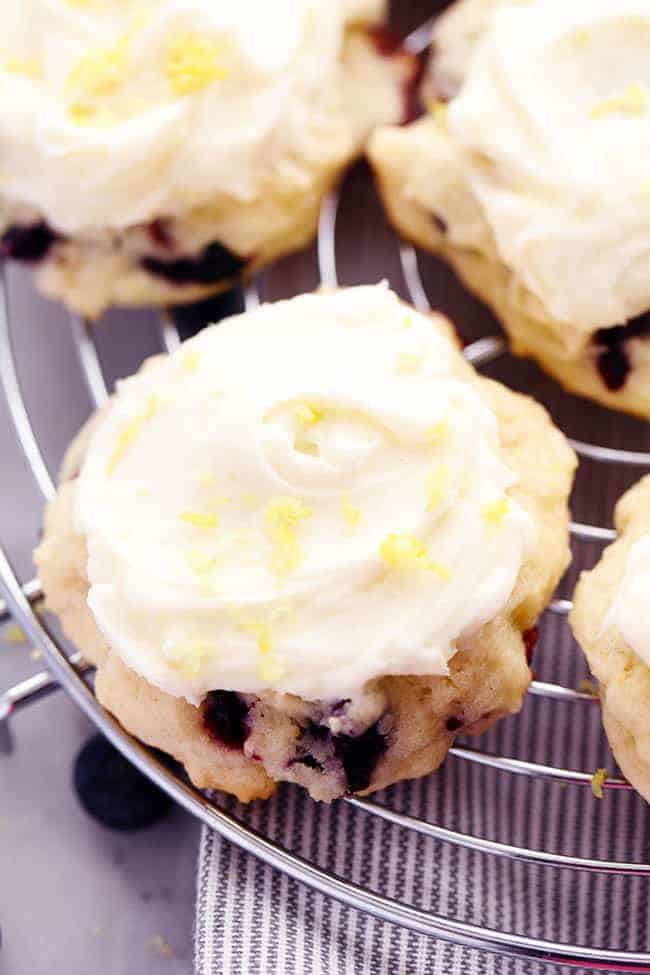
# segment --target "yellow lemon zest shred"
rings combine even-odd
[[[194,372],[198,371],[200,363],[200,355],[198,351],[192,350],[188,350],[181,356],[181,363],[184,368],[185,369],[190,372]]]
[[[445,102],[437,99],[433,99],[428,102],[427,109],[429,113],[435,121],[441,124],[446,124],[448,112],[448,104]]]
[[[431,511],[435,509],[444,498],[446,493],[449,479],[449,471],[446,465],[442,464],[431,471],[427,478],[427,510]]]
[[[497,526],[500,525],[503,520],[509,512],[511,507],[509,498],[505,496],[485,504],[482,508],[482,516],[487,523]]]
[[[12,57],[7,60],[5,64],[6,70],[11,73],[21,75],[33,79],[41,79],[43,76],[43,70],[39,61],[34,58],[18,58]]]
[[[382,559],[391,569],[423,569],[433,572],[446,582],[451,576],[448,569],[430,558],[425,545],[414,536],[406,533],[390,533],[382,542],[380,546],[380,555]]]
[[[362,513],[360,508],[352,502],[349,493],[345,492],[341,499],[341,511],[344,519],[347,525],[350,529],[356,528],[362,519]]]
[[[403,353],[399,355],[397,365],[397,371],[400,373],[415,373],[422,367],[424,356],[421,354]]]
[[[109,458],[107,466],[107,474],[111,475],[128,449],[138,436],[144,424],[154,416],[158,408],[158,399],[153,393],[149,398],[143,411],[129,422],[126,425],[120,434],[116,445]]]
[[[640,115],[645,114],[650,106],[650,90],[643,84],[636,82],[631,84],[621,92],[613,95],[601,101],[591,109],[590,117],[596,119],[617,113],[632,115]]]
[[[179,672],[185,677],[192,679],[198,677],[208,660],[214,657],[218,651],[216,645],[200,638],[192,638],[176,642],[168,655],[168,661],[171,668]]]
[[[187,510],[180,513],[179,518],[182,522],[201,528],[215,528],[218,524],[218,516],[214,513],[203,513]]]
[[[110,94],[124,82],[127,72],[128,53],[131,39],[130,34],[126,34],[117,41],[113,46],[94,50],[82,58],[77,63],[68,76],[67,85],[68,90],[86,96],[98,96]]]
[[[449,421],[443,420],[431,426],[427,432],[427,441],[430,443],[435,443],[445,440],[449,432]]]
[[[604,795],[603,790],[603,786],[609,776],[605,768],[599,768],[593,775],[591,781],[591,787],[594,798],[603,799]]]
[[[322,421],[324,417],[324,411],[312,405],[305,403],[296,403],[293,408],[294,415],[299,423],[305,426],[312,426]]]
[[[312,510],[297,498],[281,496],[270,501],[265,510],[265,526],[267,534],[274,548],[271,565],[273,571],[280,575],[285,575],[295,570],[302,560],[302,551],[297,536],[300,523],[312,515]]]
[[[192,32],[188,32],[169,39],[167,51],[166,73],[171,86],[178,95],[188,95],[202,90],[214,82],[226,78],[228,73],[219,60],[228,49],[228,45]]]
[[[27,640],[24,630],[16,624],[9,624],[3,630],[2,635],[6,642],[13,645],[25,643]]]

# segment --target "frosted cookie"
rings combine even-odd
[[[250,275],[276,257],[305,245],[314,233],[321,199],[363,145],[374,124],[402,121],[418,65],[413,57],[381,42],[385,0],[236,0],[120,0],[51,0],[47,3],[0,1],[3,29],[0,41],[0,254],[33,265],[40,289],[85,315],[96,316],[109,305],[173,304],[193,301],[229,286],[235,278]]]
[[[372,791],[437,768],[458,733],[475,733],[519,708],[530,679],[526,655],[535,639],[532,629],[567,563],[567,502],[575,456],[540,406],[476,374],[459,353],[445,319],[416,314],[383,285],[297,297],[210,327],[170,357],[154,359],[140,374],[121,383],[112,401],[83,430],[67,455],[58,495],[47,510],[44,539],[35,556],[48,604],[85,655],[98,666],[96,689],[100,700],[133,735],[176,756],[197,786],[224,789],[246,800],[270,794],[279,780],[298,782],[319,800]]]
[[[650,474],[622,496],[615,510],[615,524],[620,536],[606,550],[596,568],[582,574],[575,593],[571,622],[576,638],[585,652],[591,669],[599,684],[604,726],[615,757],[625,776],[646,800],[650,802],[650,623],[647,615],[650,598]]]
[[[457,0],[434,29],[432,58],[424,86],[425,116],[406,129],[380,128],[370,142],[370,156],[390,219],[408,239],[448,260],[469,287],[488,303],[504,325],[516,353],[534,357],[569,389],[605,404],[650,417],[650,182],[645,161],[650,147],[650,8],[645,0],[528,0]]]

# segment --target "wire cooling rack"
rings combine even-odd
[[[0,581],[5,600],[0,602],[0,621],[12,618],[22,627],[29,641],[46,655],[48,670],[21,682],[0,696],[0,727],[17,710],[62,686],[108,739],[143,772],[189,812],[229,840],[292,877],[345,904],[419,933],[476,949],[553,964],[621,972],[650,972],[650,953],[556,942],[485,927],[442,913],[433,913],[351,882],[305,858],[253,828],[240,817],[217,807],[209,798],[163,764],[153,753],[125,732],[94,698],[90,669],[79,653],[69,653],[34,607],[42,595],[38,579],[21,583],[0,545]],[[396,827],[488,857],[506,859],[553,870],[567,870],[596,875],[612,875],[628,883],[634,878],[650,879],[650,863],[587,857],[501,842],[408,815],[374,799],[346,799],[365,815],[378,817]],[[14,350],[5,272],[0,278],[0,378],[17,437],[44,499],[52,498],[55,488],[25,401]],[[449,760],[484,765],[502,774],[589,788],[593,770],[578,771],[558,765],[505,756],[476,748],[452,747]],[[70,318],[82,373],[93,405],[100,408],[109,394],[93,330],[85,320]],[[338,285],[335,231],[339,196],[327,197],[320,216],[317,253],[321,284]],[[601,465],[622,465],[640,470],[650,468],[650,453],[609,447],[574,439],[571,444],[583,460]],[[594,695],[559,683],[535,680],[530,689],[534,696],[579,709],[598,707]],[[423,312],[431,308],[414,249],[401,243],[399,253],[402,272],[413,304]],[[506,346],[502,338],[494,336],[476,340],[465,348],[465,356],[477,368],[485,368],[505,354]],[[573,521],[570,532],[577,543],[607,543],[615,537],[613,529]],[[160,350],[174,352],[181,339],[172,315],[162,314],[158,322]],[[420,51],[428,44],[429,25],[425,25],[408,38],[411,49]],[[572,607],[568,599],[554,599],[547,612],[564,619]],[[260,301],[255,282],[244,288],[243,299],[247,311]],[[627,781],[611,776],[604,785],[607,790],[631,790]]]

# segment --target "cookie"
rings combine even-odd
[[[527,660],[535,625],[568,561],[568,497],[576,458],[539,404],[477,375],[464,359],[445,318],[417,314],[382,284],[307,295],[270,305],[210,327],[169,357],[158,357],[119,387],[109,404],[87,424],[68,451],[57,496],[47,508],[43,540],[35,555],[48,606],[60,618],[65,632],[97,667],[96,695],[130,733],[180,760],[197,787],[228,790],[244,801],[270,795],[279,781],[297,782],[319,800],[369,792],[435,770],[458,734],[480,733],[500,717],[518,711],[531,678]]]
[[[622,497],[615,510],[615,524],[620,536],[606,550],[594,569],[581,575],[574,597],[574,606],[570,619],[575,636],[585,653],[592,672],[598,681],[604,726],[614,755],[625,776],[646,800],[650,802],[650,637],[647,620],[647,603],[650,593],[650,476],[646,476]]]
[[[382,127],[370,139],[369,154],[390,221],[407,239],[449,261],[466,285],[489,305],[503,325],[515,353],[533,357],[569,390],[611,407],[648,417],[650,408],[650,191],[643,164],[650,107],[650,79],[647,75],[650,12],[635,0],[578,0],[571,4],[517,3],[506,0],[457,0],[434,28],[431,60],[422,91],[426,115],[407,128]],[[608,70],[612,49],[619,53],[617,73]]]
[[[250,276],[277,257],[304,246],[314,234],[321,200],[362,147],[373,125],[403,120],[417,66],[414,57],[396,48],[388,51],[377,33],[386,11],[383,0],[317,2],[286,0],[269,4],[199,0],[188,2],[70,4],[69,0],[54,0],[43,9],[3,2],[5,37],[0,52],[0,134],[4,151],[0,187],[0,255],[33,266],[39,289],[86,316],[95,317],[110,305],[164,305],[189,303],[229,287],[236,280]]]

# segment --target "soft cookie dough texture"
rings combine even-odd
[[[623,496],[616,507],[615,524],[620,536],[607,549],[594,569],[582,575],[575,594],[571,622],[576,638],[584,650],[592,672],[599,682],[604,726],[615,757],[625,776],[645,799],[650,803],[650,628],[648,612],[650,597],[650,476],[646,476]]]
[[[97,665],[97,696],[131,733],[177,757],[198,786],[225,789],[246,800],[270,794],[279,780],[299,782],[318,800],[371,791],[436,769],[458,732],[475,733],[519,708],[530,679],[526,656],[535,638],[530,632],[568,562],[567,503],[575,457],[541,406],[475,374],[457,349],[450,324],[439,316],[419,316],[382,285],[309,295],[270,305],[207,329],[172,356],[157,359],[120,385],[109,405],[86,426],[69,451],[36,559],[48,604],[87,658]]]
[[[387,55],[374,37],[386,12],[384,0],[76,0],[0,0],[0,253],[33,264],[40,289],[86,315],[95,316],[109,305],[187,303],[228,286],[238,275],[250,275],[270,261],[307,243],[314,233],[320,202],[349,161],[360,152],[374,124],[403,121],[407,90],[416,69],[414,58],[402,52]]]
[[[431,60],[423,88],[424,116],[407,128],[380,127],[371,138],[369,153],[390,219],[409,240],[449,260],[466,284],[490,305],[507,330],[514,352],[534,357],[569,389],[605,404],[650,417],[650,181],[646,162],[650,151],[650,7],[645,0],[457,0],[434,27]]]

